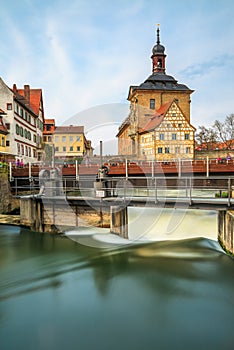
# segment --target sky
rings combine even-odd
[[[200,125],[211,126],[216,119],[223,121],[227,115],[234,113],[234,22],[233,18],[234,8],[233,0],[121,0],[49,0],[45,1],[37,0],[0,0],[0,76],[10,88],[15,83],[19,88],[28,83],[31,88],[42,88],[45,112],[45,118],[56,118],[56,125],[73,124],[83,125],[89,130],[104,124],[118,125],[126,118],[129,108],[127,98],[129,86],[141,84],[151,73],[151,51],[156,41],[156,24],[160,23],[161,43],[166,47],[166,73],[195,91],[192,95],[191,112],[191,122],[196,128]],[[107,117],[106,108],[111,111]],[[102,108],[106,117],[102,118]],[[99,110],[95,112],[96,105]],[[103,133],[109,134],[108,130]]]

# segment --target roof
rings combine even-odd
[[[51,124],[55,125],[55,119],[45,119],[44,122],[44,124]]]
[[[33,111],[36,115],[39,115],[39,113],[42,97],[42,89],[33,89],[29,88],[30,90],[30,106]],[[22,97],[23,97],[23,101],[21,98],[21,101],[27,105],[27,100],[25,99],[24,90],[25,89],[17,89],[18,94]]]
[[[0,111],[0,115],[6,115],[6,114],[1,108]]]
[[[0,116],[0,134],[7,134],[8,132],[8,131],[2,119],[2,116]]]
[[[84,133],[84,126],[75,126],[72,125],[68,126],[57,126],[55,129],[54,134],[77,134]]]
[[[156,111],[154,116],[150,118],[150,120],[146,123],[144,127],[140,129],[140,133],[146,132],[152,130],[153,130],[159,126],[164,119],[164,118],[166,115],[166,114],[171,107],[174,102],[178,108],[183,115],[184,115],[178,104],[175,100],[173,100],[160,106],[160,108]],[[192,125],[188,122],[189,125],[195,130],[196,130]],[[185,116],[184,118],[186,119]]]
[[[140,130],[140,132],[149,131],[154,129],[160,125],[164,118],[166,113],[169,109],[173,102],[174,101],[172,101],[160,106],[160,108],[156,111],[154,116],[150,118],[150,119],[146,125]]]
[[[129,90],[128,99],[130,98],[131,94],[138,90],[153,90],[174,91],[180,91],[192,93],[194,90],[189,89],[186,85],[182,84],[178,84],[177,80],[173,77],[165,74],[166,73],[160,73],[156,72],[149,76],[143,83],[138,86],[134,85],[135,86],[130,86]]]

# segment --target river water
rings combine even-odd
[[[67,233],[71,238],[36,233],[19,227],[0,225],[0,345],[2,350],[28,349],[32,350],[105,349],[135,349],[187,349],[233,349],[234,307],[234,259],[223,252],[216,239],[216,217],[214,212],[181,212],[169,211],[162,213],[150,210],[142,214],[141,210],[135,209],[130,212],[130,244],[109,234],[104,230],[92,229]]]

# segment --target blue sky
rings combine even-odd
[[[10,88],[15,82],[19,88],[28,83],[32,87],[43,89],[45,113],[46,118],[56,118],[57,124],[62,124],[78,113],[94,106],[114,103],[128,105],[127,98],[129,86],[140,84],[151,74],[151,51],[156,39],[156,24],[161,23],[161,43],[166,47],[167,61],[167,73],[194,90],[191,107],[192,115],[191,120],[193,125],[211,125],[215,119],[223,120],[225,116],[234,112],[234,40],[233,0],[172,0],[121,0],[117,1],[97,0],[34,0],[8,1],[0,0],[0,28],[1,38],[0,75]],[[120,122],[127,116],[114,116],[115,122]]]

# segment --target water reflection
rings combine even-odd
[[[76,349],[79,343],[79,349],[148,349],[155,348],[155,343],[159,349],[208,349],[230,349],[232,331],[234,324],[232,311],[234,305],[233,298],[234,278],[233,259],[225,254],[215,240],[200,238],[126,245],[104,249],[82,245],[65,237],[34,233],[24,229],[0,226],[0,337],[4,350],[17,348],[30,349],[32,343],[34,350],[51,349],[62,350],[69,344],[71,349]],[[90,236],[85,239],[94,239]]]

